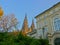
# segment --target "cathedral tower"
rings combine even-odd
[[[28,32],[28,25],[27,14],[25,14],[25,17],[22,28],[22,32],[25,36]]]
[[[32,20],[31,29],[34,30],[35,29],[34,20]]]
[[[31,32],[35,29],[34,20],[32,20],[32,23],[30,28],[29,29],[30,31],[28,32]]]

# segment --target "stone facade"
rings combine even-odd
[[[60,26],[59,26],[60,25],[59,21],[60,22],[60,2],[54,5],[55,5],[48,9],[43,12],[35,17],[36,18],[36,25],[37,25],[37,38],[43,37],[42,38],[48,38],[49,39],[49,42],[51,45],[56,45],[54,44],[54,41],[56,38],[60,38]],[[57,27],[58,25],[59,27]],[[56,20],[56,21],[55,21]],[[55,21],[55,22],[54,21]]]

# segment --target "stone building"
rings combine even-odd
[[[40,37],[44,38],[48,38],[49,40],[49,44],[52,45],[60,45],[60,2],[58,2],[58,3],[54,5],[50,8],[46,10],[40,14],[39,14],[35,17],[36,19],[37,32],[37,38],[41,38]]]

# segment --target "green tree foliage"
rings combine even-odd
[[[31,43],[30,45],[41,45],[41,43],[36,39],[34,39]]]
[[[23,36],[21,33],[17,35],[12,35],[7,32],[0,32],[0,45],[49,45],[49,43],[47,39],[35,39],[27,36]]]

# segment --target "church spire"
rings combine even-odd
[[[34,22],[34,18],[32,21],[32,24],[31,27],[33,31],[35,28]]]
[[[25,13],[25,20],[27,20],[27,13]]]
[[[31,32],[35,29],[34,20],[32,20],[32,23],[30,28],[29,29],[30,31],[28,32]]]
[[[25,14],[25,16],[23,24],[22,30],[24,34],[27,34],[28,30],[28,25],[27,14]]]

